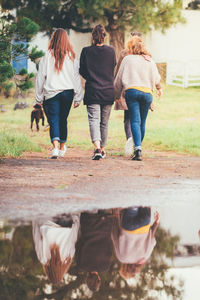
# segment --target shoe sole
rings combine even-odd
[[[100,154],[96,155],[93,157],[92,156],[92,160],[100,160],[102,157],[102,155],[98,155]]]
[[[51,159],[57,159],[59,157],[57,156],[52,156]]]
[[[133,161],[142,161],[142,158],[132,158]]]

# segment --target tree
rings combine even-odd
[[[40,30],[50,36],[55,29],[60,27],[66,29],[72,29],[79,32],[87,32],[91,31],[91,26],[90,28],[89,22],[83,19],[82,14],[78,13],[78,8],[75,0],[0,0],[0,3],[4,9],[9,9],[11,14],[12,14],[11,10],[15,9],[18,18],[23,16],[31,18],[34,21],[40,26]]]
[[[170,1],[156,0],[79,0],[76,5],[77,5],[79,13],[84,15],[85,18],[94,22],[98,21],[103,23],[110,35],[110,44],[114,46],[118,55],[124,46],[124,34],[126,30],[130,31],[137,30],[144,34],[154,29],[164,31],[171,26],[179,22],[185,21],[181,15],[182,0],[174,0],[172,5]]]
[[[2,12],[0,11],[1,15],[0,20],[0,90],[8,91],[13,85],[13,83],[9,81],[15,75],[15,71],[12,66],[12,60],[20,60],[22,56],[32,59],[33,61],[37,58],[43,56],[43,51],[38,51],[35,46],[30,52],[29,48],[29,44],[24,44],[22,41],[24,40],[28,42],[35,36],[38,31],[39,26],[28,18],[24,17],[16,21],[6,11]],[[31,79],[33,76],[33,74],[28,74],[24,69],[21,74],[21,80],[17,87],[21,90],[27,90],[33,86]]]
[[[104,24],[110,36],[110,44],[114,46],[118,55],[120,51],[124,48],[124,35],[125,31],[131,31],[136,30],[140,31],[144,34],[154,29],[158,29],[164,31],[171,26],[179,22],[185,21],[181,15],[182,0],[167,1],[163,0],[70,0],[66,1],[62,0],[36,0],[0,0],[2,6],[10,9],[16,7],[18,15],[22,15],[29,16],[40,25],[41,30],[50,34],[54,28],[61,27],[67,29],[73,29],[80,32],[86,32],[91,31],[91,23],[98,22]]]

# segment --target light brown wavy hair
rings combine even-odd
[[[127,44],[127,50],[128,54],[139,55],[147,55],[151,57],[151,55],[147,50],[141,37],[137,36],[134,36],[130,38]]]
[[[70,256],[66,258],[64,262],[61,260],[60,253],[58,245],[54,244],[51,247],[50,251],[51,253],[51,257],[48,261],[43,267],[44,271],[48,278],[53,284],[57,284],[62,281],[63,278],[65,273],[67,272],[72,262],[72,260]]]
[[[68,55],[70,59],[74,60],[75,56],[75,51],[74,53],[73,48],[69,40],[68,34],[67,33],[64,29],[60,28],[53,33],[49,42],[48,49],[49,50],[51,51],[52,56],[54,56],[55,60],[55,70],[59,73],[62,69],[62,68],[64,61],[66,55]]]

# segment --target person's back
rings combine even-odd
[[[100,89],[113,88],[114,73],[115,61],[115,54],[114,49],[110,46],[104,45],[100,46],[92,45],[93,46],[85,47],[83,50],[83,54],[82,52],[83,57],[85,60],[85,65],[86,66],[80,65],[80,72],[82,75],[82,71],[86,73],[86,86],[94,87],[95,88]]]
[[[127,89],[131,87],[144,87],[153,90],[156,84],[160,82],[160,76],[159,74],[155,63],[150,57],[141,55],[127,55],[123,60],[121,66],[123,70],[122,82],[124,86],[124,89]]]
[[[111,233],[112,229],[113,219],[111,215],[103,215],[83,213],[80,220],[81,226],[81,236],[77,245],[77,262],[79,269],[90,272],[93,271],[101,272],[106,271],[109,269],[111,263],[112,249]]]
[[[100,24],[95,26],[92,32],[92,41],[93,45],[82,49],[80,60],[80,73],[86,81],[85,87],[84,102],[87,107],[88,116],[91,140],[94,146],[94,152],[92,158],[94,160],[98,160],[106,157],[105,146],[107,141],[108,129],[108,122],[112,105],[114,102],[114,70],[116,63],[115,51],[113,47],[105,45],[106,32],[103,25]]]

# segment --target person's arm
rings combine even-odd
[[[115,94],[115,98],[116,100],[120,99],[123,87],[122,81],[122,77],[124,69],[124,59],[121,64],[117,74],[116,75],[114,82]]]
[[[74,77],[75,83],[76,89],[75,87],[74,104],[74,108],[78,107],[80,104],[83,98],[83,91],[81,79],[79,72],[79,64],[77,60],[75,58],[74,63]]]
[[[159,213],[156,211],[154,215],[154,222],[152,226],[151,225],[151,229],[153,236],[154,236],[159,225],[160,220]]]
[[[43,103],[44,96],[43,89],[47,74],[46,75],[47,63],[47,59],[45,55],[44,57],[42,57],[39,63],[39,69],[36,77],[35,94],[36,101],[41,104]]]
[[[80,57],[80,67],[79,72],[81,76],[85,79],[87,79],[88,75],[87,67],[86,62],[86,55],[85,50],[83,47]]]
[[[120,56],[118,60],[117,64],[115,68],[115,73],[114,71],[115,74],[115,78],[117,74],[120,67],[121,63],[123,59],[127,54],[126,55],[126,50],[123,50],[120,52]]]
[[[163,92],[160,81],[161,81],[161,77],[158,71],[158,69],[155,63],[154,62],[155,66],[156,81],[155,85],[157,90],[157,96],[160,100],[161,96],[162,98]]]

